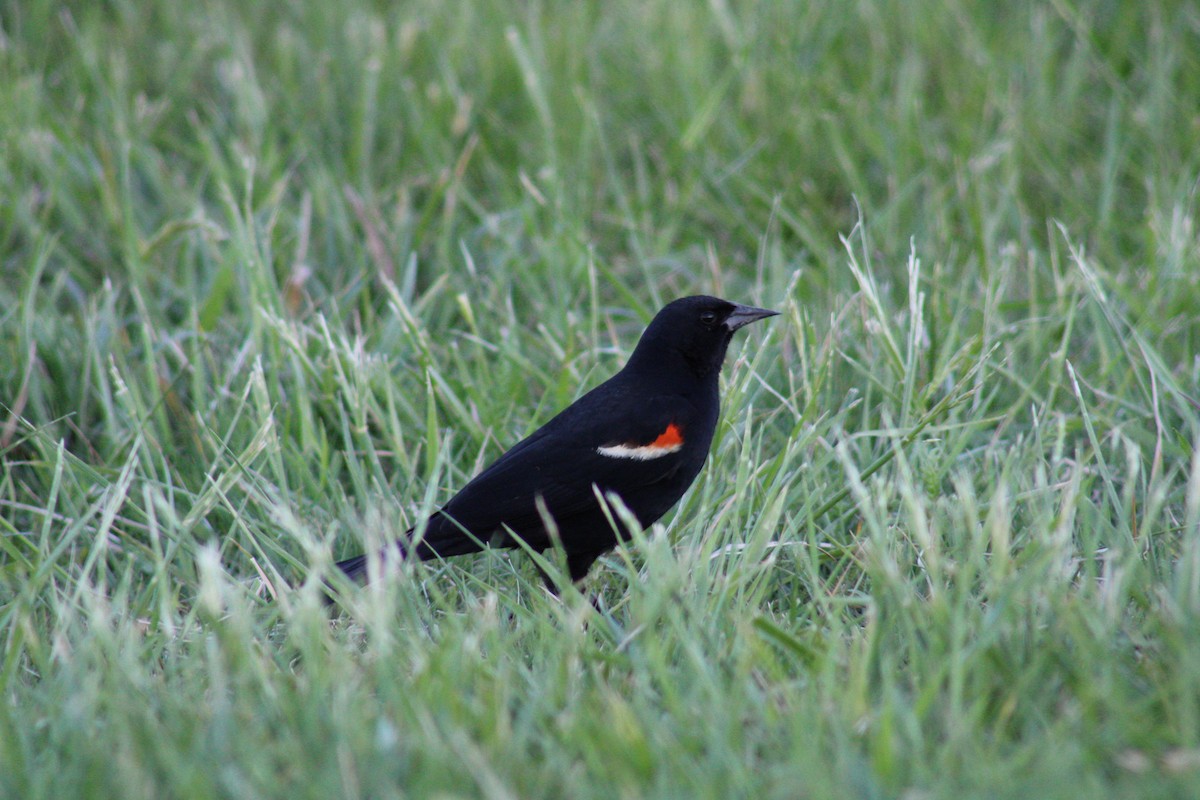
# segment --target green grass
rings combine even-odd
[[[22,1],[0,14],[0,796],[18,798],[397,797],[1182,798],[1200,795],[1200,243],[1200,13],[1191,2],[625,2],[198,3]],[[348,596],[332,617],[320,600],[331,563],[412,524],[481,466],[618,367],[661,302],[705,291],[783,311],[738,340],[723,373],[723,416],[706,470],[674,514],[600,563],[582,592],[548,597],[528,557],[503,552],[416,566]]]

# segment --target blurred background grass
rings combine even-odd
[[[369,796],[1188,797],[1200,786],[1200,480],[1196,468],[1200,250],[1195,223],[1200,133],[1200,12],[1193,3],[752,2],[456,3],[27,2],[0,11],[0,682],[0,789],[9,796]],[[726,366],[724,418],[707,472],[665,525],[604,562],[588,585],[603,613],[579,596],[547,598],[525,558],[493,554],[416,568],[352,597],[331,627],[317,591],[329,561],[404,528],[493,457],[616,368],[660,303],[700,291],[779,308],[785,316],[751,333]]]

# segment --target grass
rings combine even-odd
[[[804,798],[1193,797],[1200,791],[1200,258],[1196,222],[1200,153],[1200,15],[1191,3],[791,3],[438,3],[26,2],[0,12],[0,792],[5,797],[757,797]],[[332,617],[320,600],[332,562],[413,523],[490,459],[618,367],[661,302],[703,291],[782,310],[739,340],[723,373],[723,417],[705,473],[671,516],[600,563],[584,590],[550,598],[527,556],[495,553],[414,567],[348,596]]]

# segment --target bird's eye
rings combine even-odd
[[[711,311],[705,311],[700,314],[700,319],[704,324],[709,325],[713,324],[716,320],[716,313]]]

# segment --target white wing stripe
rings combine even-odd
[[[602,455],[615,458],[623,458],[644,461],[655,459],[679,451],[682,447],[682,441],[666,446],[647,445],[641,446],[634,446],[623,444],[597,447],[597,452]]]

